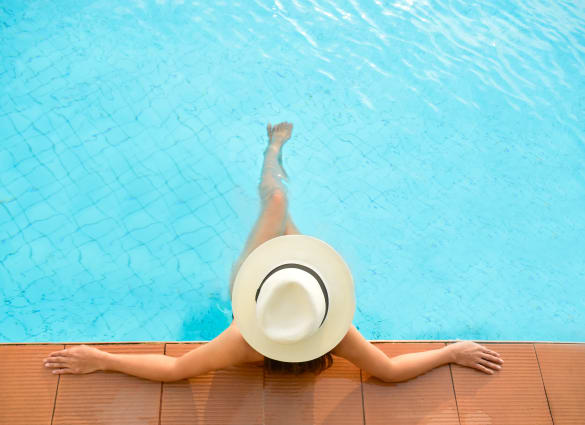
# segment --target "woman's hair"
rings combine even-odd
[[[299,375],[305,372],[313,372],[316,376],[333,365],[333,358],[331,352],[328,352],[323,355],[312,360],[301,362],[286,362],[278,361],[264,356],[264,367],[266,371],[285,373],[291,373],[295,375]]]

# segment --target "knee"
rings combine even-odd
[[[263,201],[266,208],[277,210],[281,210],[285,211],[287,207],[287,198],[285,192],[281,189],[276,189],[265,195]]]
[[[282,189],[276,189],[270,193],[269,198],[271,202],[279,206],[282,206],[286,204],[286,195]]]

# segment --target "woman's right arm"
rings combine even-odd
[[[208,372],[258,360],[258,354],[246,342],[233,321],[230,326],[214,339],[186,353],[180,357],[176,358],[176,362],[173,375],[174,380],[179,380],[204,374]]]
[[[106,370],[122,372],[134,376],[156,381],[169,382],[197,376],[213,370],[225,368],[239,364],[261,360],[263,357],[250,347],[244,339],[234,323],[214,339],[176,358],[167,355],[157,354],[112,354],[84,344],[51,353],[44,361],[46,367],[52,368],[54,374],[80,374],[91,373],[98,370]]]
[[[498,370],[503,362],[497,353],[470,341],[464,341],[449,345],[438,349],[406,354],[390,358],[381,350],[364,338],[356,328],[352,325],[344,338],[332,352],[336,355],[345,358],[370,374],[386,382],[401,382],[418,376],[440,366],[453,362],[469,367],[473,367],[486,373],[494,373],[490,368]]]

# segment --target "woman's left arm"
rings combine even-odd
[[[353,324],[340,343],[332,350],[333,354],[347,359],[363,370],[385,382],[400,382],[416,377],[433,369],[453,362],[461,365],[475,368],[484,372],[492,374],[496,371],[501,369],[502,360],[499,354],[471,341],[462,341],[442,347],[437,349],[405,354],[390,358],[379,348],[375,346],[364,338]]]

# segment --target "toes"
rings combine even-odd
[[[292,129],[292,123],[286,122],[281,122],[274,126],[271,130],[271,134],[273,134],[277,132],[290,132]]]
[[[272,128],[270,123],[268,123],[267,128],[267,132],[269,139],[271,136],[272,132]]]

